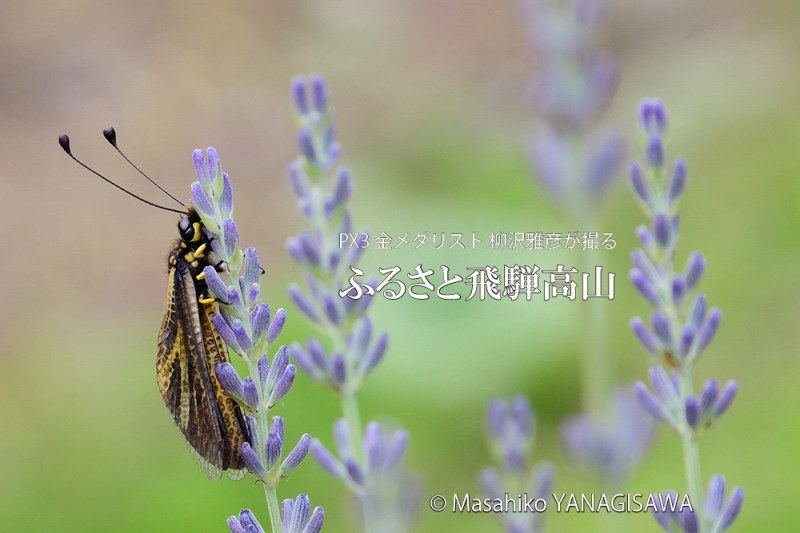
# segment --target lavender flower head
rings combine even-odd
[[[614,132],[596,127],[596,122],[610,104],[616,91],[619,74],[616,61],[610,54],[596,46],[598,25],[604,8],[603,0],[569,0],[565,1],[523,0],[530,33],[538,62],[533,94],[537,125],[532,144],[533,165],[545,189],[578,217],[587,209],[593,209],[604,194],[612,178],[619,170],[624,158],[625,147],[621,136]]]
[[[565,452],[572,463],[594,472],[605,486],[614,489],[621,487],[649,448],[654,430],[654,424],[638,405],[633,393],[629,390],[618,390],[614,394],[606,416],[600,419],[584,415],[575,416],[567,420],[562,427],[562,437]]]
[[[413,518],[416,505],[416,490],[409,474],[400,464],[408,441],[408,432],[399,429],[390,435],[375,421],[362,428],[356,395],[365,377],[382,361],[388,345],[388,333],[375,332],[367,311],[371,296],[355,299],[339,297],[342,289],[349,286],[350,269],[360,258],[363,248],[356,246],[341,246],[339,236],[365,233],[362,229],[354,234],[348,203],[354,187],[349,171],[339,166],[341,148],[335,138],[332,110],[326,84],[321,76],[314,74],[307,79],[301,76],[293,80],[292,93],[298,125],[299,158],[288,169],[300,210],[309,221],[310,229],[287,241],[288,250],[304,271],[305,290],[293,283],[289,288],[289,294],[298,309],[317,326],[323,338],[310,338],[305,345],[293,342],[289,352],[297,365],[314,380],[327,385],[340,396],[344,418],[333,424],[340,461],[316,440],[311,450],[319,464],[348,487],[360,503],[366,530],[385,533],[407,531]]]
[[[354,187],[348,169],[339,166],[341,148],[335,137],[333,117],[326,85],[322,76],[312,75],[308,80],[303,77],[295,78],[292,91],[299,128],[298,143],[301,156],[289,168],[293,188],[300,208],[311,224],[311,230],[302,232],[287,243],[290,253],[303,269],[306,288],[305,292],[296,284],[290,285],[289,292],[298,309],[325,332],[334,332],[334,347],[329,351],[316,339],[309,340],[305,347],[293,342],[290,352],[297,365],[314,380],[327,384],[337,391],[353,391],[358,389],[363,379],[382,359],[388,343],[388,336],[385,332],[375,333],[365,311],[372,297],[366,296],[356,300],[338,297],[339,290],[347,286],[349,267],[357,262],[363,250],[359,247],[339,246],[339,235],[353,233],[350,211],[347,204]]]
[[[548,498],[553,484],[553,469],[550,464],[542,462],[532,468],[529,462],[535,435],[535,419],[527,398],[519,395],[510,399],[496,398],[490,401],[486,416],[486,425],[492,457],[497,466],[484,468],[480,474],[480,483],[485,496],[494,500],[503,500],[506,494],[527,494],[530,499]],[[509,533],[533,533],[541,531],[543,527],[543,513],[526,513],[521,510],[517,512],[503,513],[498,514],[503,523],[505,530]]]
[[[362,448],[356,447],[351,438],[347,420],[341,419],[334,422],[334,435],[338,456],[333,454],[318,440],[314,440],[311,446],[311,453],[321,467],[348,487],[359,499],[366,522],[365,527],[367,531],[396,532],[408,531],[415,518],[416,492],[410,489],[408,474],[401,464],[410,438],[408,432],[400,428],[390,432],[377,422],[371,422],[366,427]]]
[[[716,379],[707,379],[699,394],[695,394],[692,376],[693,365],[713,340],[721,322],[721,311],[717,308],[708,309],[707,296],[696,289],[705,272],[706,260],[699,251],[691,254],[682,272],[674,264],[679,234],[678,205],[687,184],[688,174],[686,161],[678,159],[668,168],[663,141],[668,122],[664,105],[658,99],[644,99],[640,107],[639,122],[646,138],[646,163],[633,162],[630,173],[631,185],[651,224],[636,229],[642,248],[632,252],[631,282],[653,309],[647,322],[638,316],[631,320],[632,331],[646,350],[659,359],[661,364],[652,366],[649,374],[652,391],[642,381],[635,384],[635,392],[641,406],[653,419],[670,427],[681,438],[688,493],[694,505],[694,513],[656,514],[657,521],[667,531],[717,532],[727,529],[739,513],[743,499],[743,489],[735,488],[727,505],[723,508],[725,484],[721,476],[712,477],[704,504],[700,506],[702,480],[697,439],[702,431],[714,425],[730,406],[738,391],[738,384],[732,379],[722,388]]]
[[[284,421],[276,415],[268,424],[268,414],[289,392],[296,374],[296,367],[290,363],[287,346],[277,348],[271,362],[267,353],[280,335],[286,320],[286,312],[279,308],[272,317],[270,306],[262,300],[260,279],[263,272],[255,249],[249,248],[242,251],[238,229],[233,219],[233,192],[229,177],[223,170],[216,150],[209,148],[205,155],[199,150],[194,150],[193,157],[198,180],[192,184],[192,201],[206,229],[210,234],[213,251],[228,271],[227,283],[214,266],[207,266],[202,274],[209,291],[219,303],[219,309],[212,318],[214,327],[226,344],[246,362],[249,375],[242,379],[231,362],[220,363],[213,369],[219,384],[244,410],[250,439],[241,445],[240,452],[248,471],[264,484],[272,529],[277,530],[280,518],[275,488],[279,482],[301,463],[310,448],[311,437],[306,433],[282,460],[284,448]],[[263,531],[250,511],[245,510],[237,517],[231,517],[228,522],[231,531]],[[319,518],[317,527],[308,531],[319,531],[322,522]]]

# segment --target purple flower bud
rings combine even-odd
[[[273,390],[279,380],[285,372],[289,364],[288,348],[285,346],[281,346],[276,353],[266,379],[265,390]]]
[[[222,174],[223,182],[223,186],[219,201],[220,214],[224,218],[230,218],[233,212],[233,195],[232,188],[228,174],[224,171]]]
[[[288,521],[282,524],[282,529],[284,533],[303,533],[303,527],[308,520],[310,512],[310,503],[307,494],[299,494],[291,508],[291,512],[281,513],[285,516],[288,516]]]
[[[266,472],[264,466],[251,446],[248,442],[244,442],[240,448],[241,455],[247,469],[251,472],[258,478],[265,478]]]
[[[282,417],[278,416],[274,416],[271,421],[269,432],[275,434],[282,443],[284,439],[284,421]]]
[[[254,410],[258,409],[259,405],[259,395],[257,387],[252,378],[248,376],[243,381],[243,397],[244,403],[249,407]]]
[[[207,186],[210,185],[213,179],[209,173],[205,157],[202,150],[197,149],[192,152],[193,160],[196,174],[200,183]]]
[[[266,332],[266,341],[270,344],[274,343],[280,334],[284,326],[286,318],[286,312],[284,308],[280,308],[276,313],[274,318],[272,322]]]
[[[650,138],[647,145],[646,152],[648,163],[651,167],[659,169],[663,167],[664,161],[663,145],[660,138]]]
[[[299,343],[295,342],[289,348],[289,354],[297,366],[305,373],[315,380],[320,381],[326,376],[324,369],[319,368],[307,352],[303,349]]]
[[[335,325],[340,324],[342,317],[340,313],[336,302],[330,295],[326,295],[323,301],[323,306],[326,316],[331,323]]]
[[[254,342],[258,342],[265,333],[270,323],[270,308],[268,304],[264,303],[259,303],[254,309],[250,316],[250,325]]]
[[[671,348],[673,344],[672,331],[672,327],[669,319],[660,311],[656,310],[651,313],[651,324],[653,331],[656,336],[667,348]]]
[[[511,401],[511,414],[521,435],[530,439],[533,428],[533,413],[529,402],[525,396],[514,396]]]
[[[715,475],[710,480],[704,501],[704,515],[710,518],[718,517],[722,509],[725,495],[725,481],[723,476]]]
[[[600,134],[590,143],[589,152],[586,157],[588,162],[586,166],[587,171],[586,180],[586,186],[596,197],[602,194],[611,180],[617,173],[625,158],[625,144],[622,138],[615,134]],[[616,86],[616,79],[613,79],[614,87]],[[593,83],[592,87],[599,87]]]
[[[262,445],[260,438],[258,424],[255,418],[248,414],[245,417],[245,425],[249,434],[250,438],[250,443],[253,449],[259,449]]]
[[[198,211],[205,215],[210,216],[214,216],[214,208],[203,189],[199,181],[192,182],[191,188],[192,204],[196,207]]]
[[[409,433],[405,430],[397,430],[388,444],[386,452],[385,464],[385,468],[392,469],[400,463],[407,447],[409,439]]]
[[[656,420],[671,425],[671,418],[668,411],[649,390],[643,382],[637,382],[634,387],[634,391],[641,407]]]
[[[277,382],[270,396],[268,406],[270,408],[277,404],[290,390],[296,375],[296,369],[295,365],[289,365]]]
[[[316,339],[313,338],[308,340],[307,346],[310,356],[317,366],[327,372],[329,371],[329,362],[328,357],[321,343]]]
[[[207,287],[216,299],[228,303],[228,286],[223,281],[213,266],[208,265],[202,270]]]
[[[318,314],[313,305],[305,296],[297,284],[291,284],[289,287],[289,293],[290,297],[299,310],[305,314],[312,322],[317,323],[319,322]]]
[[[693,345],[696,333],[695,329],[691,325],[687,325],[681,333],[679,352],[681,360],[683,360],[688,357],[691,352],[692,346]]]
[[[237,227],[232,219],[225,219],[223,222],[223,232],[222,237],[224,246],[224,250],[226,255],[226,259],[233,257],[234,254],[239,244],[239,235]]]
[[[661,355],[661,347],[654,335],[650,331],[638,316],[631,320],[630,325],[633,331],[642,345],[647,349],[647,351],[654,355]]]
[[[688,291],[692,289],[700,282],[706,266],[706,261],[702,253],[698,252],[694,252],[689,258],[685,272],[686,283]]]
[[[374,471],[382,467],[385,455],[383,430],[378,422],[370,422],[365,429],[363,444],[364,453],[367,467],[369,471]]]
[[[308,261],[305,255],[298,239],[291,237],[287,239],[286,247],[290,254],[297,263],[304,264]]]
[[[298,240],[302,252],[309,262],[314,265],[320,265],[320,255],[318,243],[314,241],[308,233],[304,232],[299,235]]]
[[[312,441],[311,452],[320,467],[327,471],[336,478],[342,481],[346,480],[347,475],[345,467],[320,443],[320,441],[316,439]]]
[[[486,426],[491,440],[499,440],[503,438],[504,434],[504,427],[506,416],[506,410],[507,406],[505,400],[500,398],[496,398],[491,400],[487,408],[486,421]]]
[[[306,127],[302,127],[299,131],[298,136],[298,144],[300,152],[305,159],[312,165],[316,165],[317,161],[313,140],[312,132]]]
[[[234,321],[231,328],[236,339],[238,344],[244,352],[249,353],[253,348],[252,340],[250,338],[242,322],[238,319],[234,319]]]
[[[669,186],[668,197],[670,202],[676,202],[681,197],[687,181],[687,169],[685,160],[681,159],[676,160],[673,172]]]
[[[645,203],[646,205],[651,206],[652,195],[650,189],[645,180],[645,178],[638,162],[631,163],[630,174],[632,187],[641,201]]]
[[[280,458],[281,454],[282,442],[277,434],[270,432],[267,437],[265,448],[265,455],[266,469],[269,471],[274,468]]]
[[[666,129],[666,112],[663,103],[658,99],[652,98],[648,98],[641,101],[639,116],[640,124],[648,137],[661,137]]]
[[[215,371],[221,387],[230,395],[235,399],[239,399],[243,398],[243,382],[233,366],[229,361],[215,365]]]
[[[646,226],[641,225],[637,228],[636,233],[637,237],[645,250],[652,250],[655,246],[655,240],[652,234]]]
[[[666,214],[662,213],[657,213],[653,220],[653,232],[658,243],[663,247],[669,246],[671,242],[671,230],[669,220]]]
[[[685,418],[690,427],[696,428],[700,420],[700,406],[697,400],[693,395],[689,395],[686,399],[685,404]]]
[[[267,354],[265,354],[257,361],[257,367],[259,378],[262,386],[266,391],[266,385],[270,366],[269,361]]]
[[[216,329],[226,344],[236,352],[240,354],[244,352],[240,346],[236,337],[230,326],[226,323],[221,314],[217,313],[212,316],[212,321]]]
[[[345,169],[343,169],[338,172],[337,180],[332,193],[325,203],[325,210],[326,216],[330,217],[334,212],[348,200],[352,192],[353,187],[349,171]]]
[[[680,401],[678,391],[665,370],[659,365],[650,366],[650,380],[654,390],[663,404],[669,408],[679,405]]]
[[[288,169],[293,191],[298,199],[304,199],[309,196],[311,188],[311,184],[308,177],[303,170],[302,165],[296,162],[290,165]]]
[[[714,411],[714,418],[719,418],[730,406],[738,391],[738,384],[733,380],[729,380],[727,383],[725,388],[718,398]]]
[[[318,506],[314,509],[308,522],[304,528],[301,533],[319,533],[321,530],[324,523],[324,509]]]
[[[231,533],[247,533],[242,526],[237,517],[231,515],[227,521],[228,526]]]
[[[710,379],[705,384],[700,397],[700,409],[705,414],[710,412],[716,401],[719,391],[719,385],[717,379]]]
[[[655,284],[659,278],[658,272],[650,259],[644,251],[640,249],[635,249],[631,254],[631,259],[634,266],[637,269],[642,273],[651,284]]]
[[[727,504],[721,514],[717,523],[716,531],[724,531],[731,526],[740,513],[743,503],[743,499],[744,493],[743,489],[739,487],[735,487],[732,492]]]
[[[697,354],[701,353],[713,339],[720,324],[721,320],[721,313],[720,309],[715,307],[711,309],[708,318],[699,331]]]
[[[656,306],[660,305],[660,299],[654,287],[644,274],[639,269],[633,268],[630,273],[630,278],[633,284],[638,291],[651,305]]]
[[[313,106],[316,111],[322,113],[327,110],[327,87],[324,78],[318,74],[311,74],[311,86],[313,98]]]
[[[372,371],[382,359],[385,353],[388,343],[388,334],[385,332],[381,332],[376,341],[365,357],[364,362],[362,375],[365,375]]]
[[[292,81],[292,96],[295,107],[299,114],[304,115],[308,113],[308,102],[305,78],[302,76],[295,76]]]
[[[261,275],[261,269],[256,251],[254,247],[248,247],[243,254],[243,267],[242,286],[246,288],[259,283]]]
[[[355,484],[359,485],[363,485],[364,481],[364,475],[362,470],[354,458],[348,457],[343,459],[344,465],[350,478]]]
[[[697,330],[701,327],[705,319],[707,304],[705,295],[701,293],[696,295],[695,299],[689,312],[688,323]]]
[[[679,275],[675,275],[672,282],[672,298],[675,303],[679,305],[682,302],[686,292],[686,283],[683,278]]]
[[[352,442],[351,442],[349,426],[347,420],[343,418],[336,420],[333,425],[333,430],[334,440],[340,457],[347,457],[353,455]]]
[[[332,377],[337,386],[341,387],[345,382],[347,378],[347,370],[346,363],[342,354],[337,352],[333,355],[332,360]]]
[[[253,283],[255,284],[250,285],[245,292],[245,297],[247,305],[251,305],[258,301],[260,294],[260,285],[257,283]]]
[[[284,475],[288,474],[298,466],[304,459],[309,451],[312,440],[309,434],[305,433],[301,438],[296,446],[294,447],[281,464],[281,470]]]

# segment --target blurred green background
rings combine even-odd
[[[189,198],[192,148],[214,145],[233,180],[242,242],[256,246],[268,273],[263,279],[270,304],[291,311],[282,342],[306,338],[313,332],[287,299],[286,286],[297,274],[283,243],[302,228],[285,171],[296,152],[289,96],[289,81],[294,74],[321,71],[330,84],[345,160],[355,177],[354,219],[374,232],[461,231],[574,231],[543,194],[530,174],[523,139],[531,124],[528,89],[536,64],[515,1],[244,2],[112,1],[35,2],[8,0],[0,8],[0,177],[3,219],[0,324],[0,531],[224,531],[224,518],[248,506],[266,523],[262,491],[249,480],[209,482],[194,464],[160,399],[154,380],[155,343],[166,287],[166,254],[176,234],[174,217],[142,206],[73,165],[55,144],[58,133],[70,132],[75,154],[128,187],[151,198],[159,197],[117,157],[99,133],[114,124],[123,150],[176,194]],[[681,264],[691,250],[703,249],[709,265],[703,288],[724,313],[722,329],[696,371],[697,378],[738,379],[741,391],[728,416],[700,441],[704,478],[719,472],[747,492],[737,531],[796,531],[800,526],[791,474],[799,468],[797,413],[800,223],[800,92],[800,4],[790,0],[759,2],[616,2],[609,5],[603,42],[623,64],[620,91],[606,120],[636,139],[635,111],[641,96],[661,96],[670,111],[669,155],[688,158],[691,179],[682,206]],[[477,491],[476,472],[488,462],[482,415],[488,397],[521,393],[529,396],[540,420],[535,456],[557,464],[556,492],[600,490],[567,466],[559,449],[558,423],[580,409],[582,303],[380,301],[374,305],[374,322],[391,333],[390,351],[360,395],[364,418],[394,421],[411,431],[410,462],[424,480],[418,531],[499,532],[499,524],[489,515],[434,514],[425,505],[431,494]],[[619,276],[617,299],[607,305],[615,377],[621,384],[644,378],[649,361],[626,326],[631,316],[648,310],[626,281],[634,229],[642,217],[621,175],[604,209],[601,231],[614,232],[619,245],[602,262]],[[306,431],[330,444],[330,423],[340,414],[337,399],[302,376],[281,407],[290,441]],[[356,518],[338,485],[309,460],[278,490],[281,499],[308,491],[312,504],[326,507],[326,532],[354,531]],[[474,252],[368,252],[364,265],[472,266],[525,260],[550,267],[571,257],[494,254],[485,249]],[[678,438],[663,431],[629,484],[629,491],[646,493],[684,487]],[[593,532],[607,527],[602,516],[548,513],[548,530]],[[658,531],[647,515],[624,515],[614,531]]]

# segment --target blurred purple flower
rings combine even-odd
[[[621,487],[649,448],[652,439],[654,424],[639,406],[633,393],[629,390],[618,390],[613,396],[606,416],[600,419],[585,415],[575,416],[567,420],[562,427],[562,440],[565,452],[572,463],[590,470],[596,473],[605,486],[613,488]]]

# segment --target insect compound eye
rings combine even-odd
[[[195,230],[193,225],[187,216],[179,220],[178,227],[181,238],[185,241],[190,242],[194,237]]]

